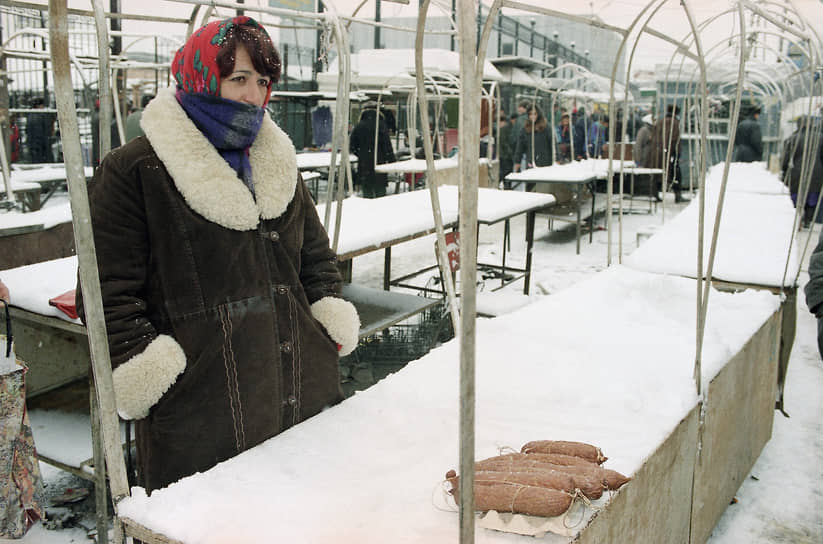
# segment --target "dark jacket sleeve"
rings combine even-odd
[[[158,334],[146,314],[147,304],[143,297],[146,280],[149,249],[144,201],[136,167],[125,163],[124,154],[114,151],[106,156],[95,174],[90,193],[90,207],[104,315],[112,363],[114,367],[143,351]],[[84,322],[86,318],[81,289],[78,282],[77,299],[78,312]]]
[[[784,184],[789,185],[790,175],[788,168],[790,160],[790,155],[793,137],[789,137],[784,143],[783,145],[781,161],[781,179],[783,180]]]
[[[395,162],[395,155],[393,150],[389,133],[381,124],[378,141],[378,164],[382,164],[386,163]]]
[[[338,268],[336,255],[330,247],[329,238],[318,215],[307,188],[301,180],[297,186],[295,198],[300,198],[305,211],[305,215],[303,245],[301,249],[301,261],[300,278],[309,304],[313,303],[327,296],[334,296],[339,297],[342,289],[342,277]]]
[[[809,269],[809,274],[810,278],[804,289],[808,308],[818,317],[823,317],[823,236],[821,236],[810,258]]]

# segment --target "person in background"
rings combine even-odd
[[[11,114],[9,121],[10,155],[9,161],[13,163],[20,161],[20,152],[21,148],[20,139],[20,132],[16,114]]]
[[[54,162],[51,147],[51,139],[54,134],[55,114],[44,111],[45,107],[43,98],[36,98],[33,102],[35,111],[27,116],[26,131],[26,141],[29,148],[31,161],[33,163],[49,163]]]
[[[140,125],[140,121],[142,116],[143,111],[148,104],[154,97],[153,95],[142,95],[141,100],[140,107],[131,112],[127,117],[124,129],[126,142],[128,142],[140,136],[145,135]]]
[[[569,113],[563,113],[560,119],[560,123],[557,128],[558,154],[558,163],[568,163],[571,159],[571,141],[570,118]]]
[[[649,154],[650,156],[652,134],[653,130],[653,119],[650,113],[642,117],[642,125],[638,132],[634,147],[634,151],[633,156],[638,167],[647,167],[650,161]]]
[[[99,99],[95,100],[94,109],[91,116],[92,134],[92,166],[97,167],[100,163],[100,139],[99,135],[100,109],[100,104]],[[113,113],[110,124],[110,140],[111,150],[120,146],[120,139],[115,117]]]
[[[735,138],[735,143],[733,157],[733,162],[750,162],[761,161],[763,149],[762,142],[761,130],[759,122],[759,116],[761,111],[760,107],[753,107],[745,118],[738,125]]]
[[[523,100],[518,103],[516,117],[512,123],[511,140],[511,145],[513,149],[516,148],[517,140],[528,119],[528,111],[532,104],[533,103],[527,100]],[[521,157],[516,155],[513,160],[518,164],[520,163]]]
[[[526,156],[526,168],[548,166],[553,163],[553,139],[552,134],[554,130],[549,125],[547,120],[536,106],[531,106],[528,111],[528,121],[519,134],[514,152],[515,157]],[[526,190],[531,191],[535,188],[535,183],[527,183]],[[513,168],[515,172],[520,171],[521,165],[515,161]]]
[[[388,182],[387,173],[376,173],[374,165],[396,161],[388,131],[382,113],[378,115],[376,104],[367,106],[361,114],[359,121],[352,131],[350,138],[350,152],[358,156],[357,169],[357,179],[365,198],[375,198],[385,196]],[[375,130],[377,130],[377,148],[375,151]]]
[[[504,182],[504,187],[511,182],[505,181],[505,177],[513,171],[513,149],[511,145],[511,139],[510,135],[512,128],[508,121],[508,118],[502,110],[499,116],[499,181]]]
[[[589,152],[590,157],[595,158],[603,158],[603,146],[608,142],[608,129],[609,119],[607,115],[601,113],[593,115],[593,120],[589,134],[590,147]]]
[[[785,142],[783,148],[781,162],[781,179],[789,188],[792,201],[796,207],[800,192],[806,192],[806,199],[803,207],[802,222],[804,227],[809,228],[813,222],[814,214],[823,184],[823,140],[820,133],[820,125],[814,121],[810,122],[807,116],[800,116],[797,121],[797,128]],[[807,188],[800,185],[804,161],[805,140],[808,136],[810,158],[806,160],[810,170],[810,176]]]
[[[170,67],[178,87],[162,90],[143,112],[141,123],[146,135],[108,153],[97,170],[91,188],[90,205],[118,414],[136,422],[138,484],[150,492],[239,454],[343,400],[337,360],[357,347],[359,320],[354,306],[341,298],[342,279],[327,236],[307,188],[298,174],[295,149],[290,139],[265,113],[271,87],[281,74],[280,57],[263,27],[247,16],[212,22],[197,30],[177,52]],[[85,319],[82,292],[77,286],[78,313]]]
[[[822,232],[817,244],[810,257],[809,264],[809,280],[804,289],[806,301],[809,310],[817,319],[817,338],[819,353],[823,358],[823,232]]]
[[[666,173],[666,183],[670,184],[675,196],[675,203],[688,202],[688,198],[682,196],[681,177],[679,163],[679,159],[681,151],[681,143],[678,116],[680,109],[671,104],[667,106],[665,116],[657,121],[652,130],[649,157],[649,168],[655,168],[664,169]]]
[[[589,158],[587,149],[588,147],[589,137],[587,127],[587,121],[585,109],[581,107],[577,112],[577,117],[574,121],[573,126],[573,148],[575,160],[583,160]]]

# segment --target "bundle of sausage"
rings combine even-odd
[[[543,440],[527,443],[520,452],[496,456],[475,463],[475,506],[478,511],[492,510],[553,518],[567,511],[578,491],[588,498],[598,499],[605,489],[616,490],[630,479],[619,473],[599,466],[607,459],[599,448],[588,444],[577,442]],[[451,486],[450,492],[459,503],[459,477],[453,469],[445,475]]]

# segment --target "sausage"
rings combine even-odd
[[[568,441],[539,440],[529,442],[521,448],[521,453],[544,453],[549,454],[553,453],[567,455],[584,458],[598,464],[605,462],[608,458],[604,456],[600,449],[590,444],[580,442]]]

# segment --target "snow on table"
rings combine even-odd
[[[798,249],[793,240],[793,219],[796,211],[787,195],[727,191],[723,209],[713,273],[715,279],[731,282],[776,287],[794,285],[799,271]],[[624,258],[624,262],[631,267],[652,272],[674,274],[695,277],[697,268],[697,240],[699,199],[695,199],[678,215],[663,226],[632,254]],[[707,190],[704,231],[704,271],[707,266],[718,200],[718,191]],[[741,179],[740,172],[735,172],[735,185]]]
[[[508,174],[505,179],[509,181],[548,182],[571,183],[585,183],[601,177],[605,177],[605,171],[586,161],[581,161],[560,165],[560,164],[542,167],[531,168],[524,171]]]
[[[454,339],[369,389],[234,458],[147,496],[139,488],[119,504],[118,513],[169,537],[202,544],[266,542],[275,530],[278,541],[383,543],[456,542],[459,534],[458,513],[446,503],[442,484],[446,471],[459,466],[459,345]],[[478,459],[497,454],[500,447],[520,448],[528,440],[549,438],[586,441],[602,447],[609,460],[605,466],[632,475],[698,402],[692,377],[694,358],[695,280],[645,273],[615,265],[590,279],[507,316],[477,322],[476,453]],[[779,296],[749,290],[738,294],[716,293],[709,316],[702,363],[706,383],[779,307]],[[533,542],[532,538],[478,529],[475,542]],[[569,542],[570,538],[548,535],[546,542]]]
[[[750,163],[730,163],[726,192],[742,192],[780,195],[789,195],[789,189],[776,175],[768,171],[764,162],[754,162]],[[709,169],[706,178],[706,187],[713,192],[719,192],[721,186],[724,164],[720,163]]]
[[[0,214],[0,230],[4,229],[38,225],[42,225],[45,230],[61,224],[72,221],[70,203],[66,200],[51,206],[47,206],[35,211],[24,213],[16,211],[11,211]]]
[[[418,159],[408,159],[394,162],[379,164],[375,166],[375,172],[380,173],[423,173],[427,172],[427,161],[424,159]],[[436,171],[451,169],[459,168],[459,161],[455,158],[445,158],[432,161]]]
[[[374,199],[366,199],[353,196],[343,200],[343,218],[337,250],[339,255],[362,254],[369,250],[377,249],[390,245],[395,241],[409,239],[417,235],[433,232],[435,227],[431,204],[431,197],[428,189],[400,193]],[[553,194],[529,193],[480,188],[478,192],[478,222],[485,224],[491,224],[512,216],[549,205],[555,202]],[[443,225],[455,225],[458,220],[458,188],[453,185],[438,188]],[[336,203],[332,204],[329,233],[332,238],[335,226]],[[325,205],[320,203],[317,207],[321,220],[324,216]]]
[[[60,181],[65,181],[67,178],[65,166],[61,164],[55,164],[39,168],[35,168],[20,170],[15,169],[11,171],[11,179],[13,184],[18,183],[35,183],[39,184]],[[84,174],[86,178],[91,178],[93,174],[93,167],[84,167]]]
[[[91,423],[89,414],[75,413],[58,410],[29,410],[29,417],[38,454],[71,467],[76,467],[90,475],[94,474],[93,463],[86,463],[92,460],[93,456]],[[121,421],[120,425],[121,443],[125,443],[125,423]]]
[[[305,152],[296,154],[298,170],[311,170],[327,168],[331,165],[331,151],[324,151],[322,152]],[[349,163],[356,164],[358,159],[356,155],[349,153]],[[337,152],[336,162],[339,166],[342,160],[342,154]]]
[[[45,316],[54,317],[80,324],[80,319],[71,319],[63,312],[48,304],[49,299],[62,294],[76,287],[78,262],[76,256],[28,265],[8,270],[0,271],[0,278],[9,288],[11,305]]]

